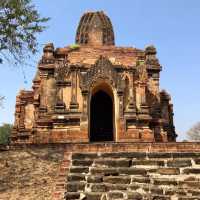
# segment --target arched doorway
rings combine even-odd
[[[91,98],[90,107],[90,142],[107,141],[112,141],[114,140],[113,133],[113,101],[110,95],[104,91],[103,90],[99,90],[93,94]]]

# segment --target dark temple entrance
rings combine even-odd
[[[111,97],[105,92],[101,90],[100,90],[94,94],[91,99],[90,108],[90,141],[94,142],[101,141],[113,141],[113,102]]]

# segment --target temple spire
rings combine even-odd
[[[114,45],[114,34],[112,25],[110,20],[108,16],[105,15],[103,11],[99,11],[101,12],[88,12],[83,15],[79,23],[76,35],[76,43],[79,44],[99,45]]]

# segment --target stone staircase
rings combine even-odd
[[[108,153],[101,152],[97,153],[72,153],[66,177],[65,188],[65,200],[71,200],[75,199],[84,200],[140,200],[200,200],[200,153],[183,152],[179,153],[175,152],[173,153],[137,152],[124,152]]]

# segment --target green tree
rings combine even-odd
[[[47,27],[43,24],[49,20],[49,18],[40,17],[40,15],[33,4],[32,5],[31,0],[0,0],[0,61],[6,60],[15,64],[25,64],[25,60],[30,57],[31,54],[36,54],[38,45],[37,38],[37,34],[43,31]]]
[[[188,130],[187,135],[189,139],[189,140],[196,141],[200,141],[200,122],[198,122],[195,124]]]
[[[5,97],[0,95],[0,108],[4,107],[3,106],[3,102],[5,98]]]
[[[0,127],[0,144],[8,144],[9,142],[9,137],[11,133],[12,127],[12,125],[10,124],[5,123],[1,126]]]

